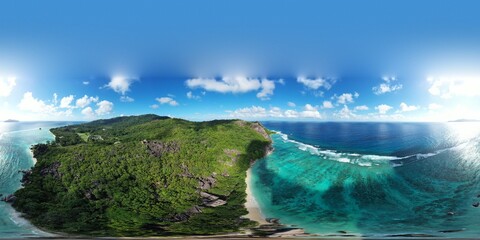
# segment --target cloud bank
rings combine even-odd
[[[243,76],[232,77],[226,76],[219,80],[212,78],[198,78],[188,79],[186,82],[187,87],[193,89],[197,88],[201,88],[207,91],[217,92],[222,93],[244,93],[254,91],[260,91],[257,93],[257,97],[262,100],[269,100],[272,95],[275,88],[275,81],[264,78],[262,79],[241,77]]]

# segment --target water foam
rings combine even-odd
[[[448,150],[453,149],[460,146],[456,146],[449,148],[442,149],[434,152],[428,153],[420,153],[402,157],[396,156],[391,156],[379,155],[352,153],[343,152],[339,152],[335,150],[326,149],[322,149],[318,147],[297,141],[289,138],[288,135],[283,133],[279,131],[275,131],[285,142],[289,142],[297,145],[298,149],[304,151],[310,152],[311,154],[320,156],[322,159],[326,159],[339,162],[352,164],[364,167],[369,167],[382,165],[389,164],[393,167],[399,167],[405,164],[400,160],[413,159],[419,160],[429,158],[437,155]]]

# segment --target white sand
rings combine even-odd
[[[246,194],[247,194],[245,206],[249,213],[243,217],[249,218],[250,220],[258,222],[260,224],[267,224],[269,223],[265,221],[265,217],[262,214],[254,197],[251,190],[251,183],[250,185],[251,177],[251,171],[250,167],[247,171],[246,183],[247,185],[246,190]]]

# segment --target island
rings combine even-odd
[[[20,121],[18,120],[12,119],[8,119],[3,122],[10,123],[15,123]]]
[[[252,162],[265,156],[271,149],[270,132],[258,122],[248,122],[240,120],[219,120],[204,122],[195,122],[149,114],[138,116],[121,117],[50,129],[55,136],[55,141],[31,146],[37,164],[29,171],[25,171],[22,181],[23,187],[14,193],[13,207],[35,225],[46,231],[95,236],[149,236],[204,235],[235,232],[240,229],[256,226],[257,223],[243,217],[248,213],[244,206],[246,195],[246,172]]]
[[[453,120],[447,122],[480,122],[480,120],[474,119],[456,119],[458,120]]]

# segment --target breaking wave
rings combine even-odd
[[[413,161],[420,160],[433,157],[444,152],[449,150],[453,150],[460,147],[466,143],[461,144],[453,147],[446,148],[429,153],[419,153],[406,156],[389,156],[383,155],[363,154],[355,153],[341,152],[334,150],[328,149],[324,149],[308,144],[297,141],[289,138],[288,135],[278,131],[275,132],[282,138],[284,142],[289,142],[295,144],[299,150],[305,151],[318,156],[322,159],[352,164],[364,167],[368,167],[384,165],[388,164],[394,167],[399,167],[405,164]]]

